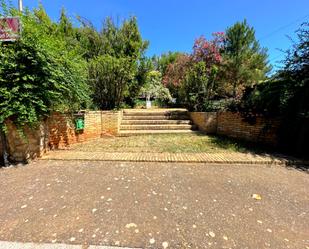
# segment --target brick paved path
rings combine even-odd
[[[265,155],[261,155],[250,153],[239,153],[235,152],[217,153],[140,153],[122,152],[124,153],[116,152],[88,152],[69,150],[60,150],[51,152],[42,158],[44,160],[78,160],[101,161],[117,161],[140,162],[171,162],[194,163],[203,163],[248,164],[275,164],[279,165],[296,164],[303,164],[307,162],[297,160],[293,158],[288,158],[283,156]]]

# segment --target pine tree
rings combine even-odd
[[[232,92],[234,98],[238,94],[243,87],[265,80],[267,74],[270,70],[267,59],[268,57],[266,48],[261,48],[255,36],[255,32],[254,28],[249,26],[246,20],[242,22],[238,22],[226,30],[226,35],[224,45],[224,59],[225,63],[223,73],[224,71],[224,78],[225,82],[232,86]]]

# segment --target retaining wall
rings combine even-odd
[[[85,125],[84,129],[79,131],[75,130],[75,115],[56,113],[53,114],[45,120],[38,126],[34,128],[30,128],[28,127],[24,128],[24,134],[20,134],[13,123],[9,120],[6,124],[8,128],[7,139],[8,149],[11,161],[21,162],[30,160],[41,156],[49,150],[52,149],[59,149],[67,147],[73,144],[90,140],[106,135],[118,135],[122,114],[120,111],[115,112],[111,111],[92,111],[83,113]]]
[[[240,113],[226,112],[220,112],[216,113],[212,112],[191,112],[190,115],[191,119],[198,127],[202,131],[206,133],[224,135],[230,137],[248,141],[261,143],[273,146],[277,146],[278,140],[277,134],[280,124],[280,119],[268,119],[264,117],[257,117],[253,120],[249,120],[243,117]]]
[[[103,111],[92,111],[83,114],[85,126],[82,131],[76,131],[74,122],[76,116],[69,115],[56,113],[49,117],[47,121],[49,147],[53,149],[57,149],[61,148],[66,147],[73,144],[93,139],[98,138],[105,134],[116,135],[118,134],[121,120],[121,112]]]
[[[209,134],[213,134],[217,133],[217,120],[218,122],[217,116],[217,112],[189,112],[190,118],[195,125],[197,125],[199,130],[205,132]]]
[[[280,124],[280,119],[274,119],[266,118],[261,116],[257,117],[253,120],[248,120],[239,113],[225,112],[218,113],[217,130],[217,134],[221,135],[225,135],[231,137],[248,141],[256,142],[275,146],[277,145],[278,139],[277,135]]]

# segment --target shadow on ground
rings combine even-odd
[[[308,162],[308,158],[300,157],[296,155],[287,153],[286,151],[281,151],[270,146],[266,146],[261,144],[250,142],[244,141],[237,139],[230,138],[225,136],[212,135],[208,135],[212,143],[218,147],[222,149],[232,150],[243,153],[249,153],[264,156],[269,156],[274,158],[278,157],[282,158],[298,160],[303,160],[304,162]],[[295,164],[291,163],[286,167],[298,169],[309,173],[309,163],[299,164]],[[201,133],[200,136],[204,136],[206,135]]]

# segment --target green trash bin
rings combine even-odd
[[[84,119],[82,118],[77,118],[75,121],[76,129],[77,131],[82,130],[83,130],[85,126],[84,121]]]

